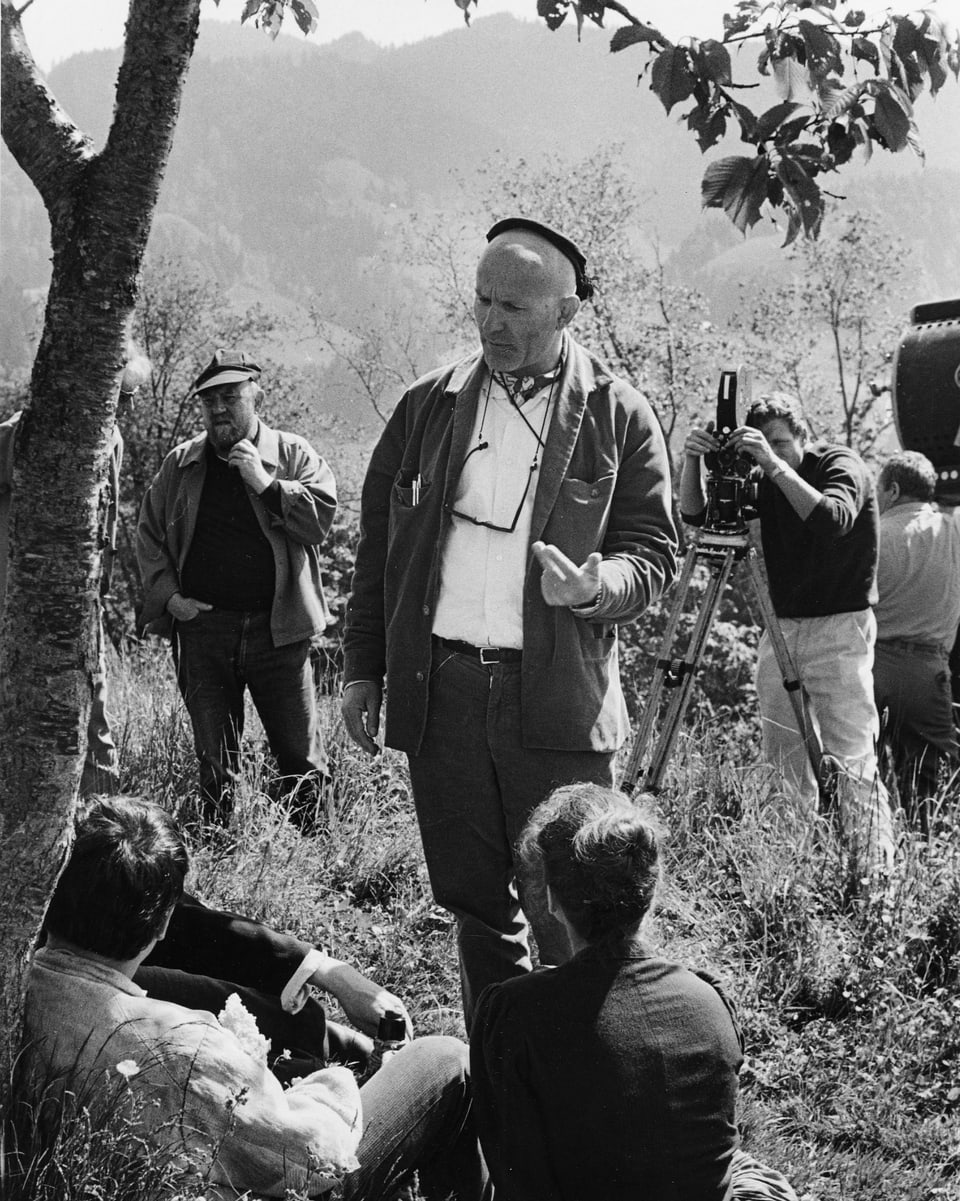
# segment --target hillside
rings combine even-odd
[[[458,194],[453,172],[464,178],[493,154],[507,161],[553,151],[575,163],[601,144],[622,143],[622,160],[645,198],[645,225],[663,247],[679,249],[676,262],[691,283],[716,292],[721,304],[739,270],[776,270],[779,243],[769,228],[759,230],[769,249],[746,248],[728,227],[719,232],[700,212],[699,184],[704,162],[691,138],[637,77],[641,55],[609,55],[606,33],[588,28],[580,45],[569,29],[553,35],[545,28],[501,15],[476,21],[471,28],[394,49],[380,49],[355,34],[324,47],[287,35],[272,43],[255,29],[204,24],[185,94],[180,123],[159,205],[152,245],[177,245],[229,287],[254,288],[266,301],[274,294],[299,301],[313,291],[346,305],[363,300],[357,273],[413,210],[454,206]],[[949,293],[960,279],[960,251],[944,231],[960,227],[960,89],[950,83],[936,100],[917,109],[930,164],[925,173],[907,156],[854,170],[836,187],[881,208],[915,245],[915,261],[928,272],[922,288]],[[31,186],[4,149],[1,164],[4,200],[0,228],[3,262],[0,350],[9,366],[27,361],[24,332],[30,326],[29,303],[45,285],[49,271],[45,215]],[[119,50],[79,54],[53,69],[49,82],[69,113],[99,143],[108,127]],[[724,260],[714,266],[699,251],[712,243]],[[684,256],[687,238],[699,249]]]

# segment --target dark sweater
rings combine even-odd
[[[848,447],[832,445],[807,449],[797,474],[824,496],[806,520],[801,519],[776,484],[765,477],[759,483],[757,505],[764,556],[774,608],[780,618],[803,618],[862,611],[877,602],[876,574],[879,538],[879,517],[872,477],[864,462]]]
[[[275,570],[273,551],[253,508],[247,488],[238,469],[230,466],[208,444],[206,452],[206,471],[193,539],[181,572],[181,594],[225,610],[262,612],[270,610],[274,598]],[[271,489],[267,489],[264,500],[268,501]]]
[[[730,1196],[731,1159],[738,1143],[734,1112],[741,1055],[739,1034],[729,1007],[711,981],[658,956],[639,941],[626,951],[602,943],[586,949],[558,969],[546,969],[487,988],[480,998],[471,1037],[471,1069],[479,1134],[499,1201],[721,1201]]]

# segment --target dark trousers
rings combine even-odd
[[[538,897],[525,898],[526,915],[518,894],[514,849],[530,812],[557,786],[586,780],[611,787],[613,753],[529,749],[521,746],[520,663],[486,666],[467,656],[436,648],[434,652],[426,733],[419,754],[408,757],[413,793],[432,890],[436,901],[456,916],[465,1020],[469,1030],[477,997],[486,985],[528,972],[532,968],[528,936],[532,925],[541,963],[558,963],[565,957],[566,945],[561,928]]]
[[[874,687],[878,711],[886,713],[885,738],[891,748],[901,802],[925,832],[929,829],[930,799],[936,796],[940,771],[954,768],[958,761],[957,731],[954,723],[949,664],[946,649],[930,645],[878,640],[874,663]]]
[[[296,809],[306,809],[326,775],[327,760],[322,741],[308,639],[276,648],[271,635],[269,614],[212,610],[200,612],[191,622],[174,624],[174,652],[178,683],[192,723],[199,768],[201,795],[206,820],[223,821],[228,817],[239,772],[240,749],[244,725],[244,693],[248,688],[278,765],[280,796],[297,793]]]

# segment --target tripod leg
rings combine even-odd
[[[809,713],[809,700],[797,673],[782,635],[779,624],[758,560],[756,548],[750,547],[745,557],[756,597],[764,617],[765,627],[779,667],[782,679],[795,715],[801,738],[823,798],[829,782],[826,778],[824,754]]]
[[[645,751],[650,741],[659,712],[661,696],[680,618],[683,612],[697,558],[694,544],[688,548],[682,573],[677,585],[666,626],[660,642],[656,664],[643,714],[621,782],[621,789],[629,795],[633,791],[641,772],[641,763]]]
[[[643,718],[620,787],[629,794],[634,790],[642,770],[642,760],[658,716],[663,687],[670,688],[671,694],[662,722],[661,730],[646,770],[643,787],[654,792],[658,791],[666,765],[674,748],[699,662],[737,553],[733,546],[720,553],[704,553],[695,542],[688,551],[686,564],[661,644],[656,668]],[[710,580],[683,658],[674,657],[673,651],[679,620],[682,614],[694,568],[704,562],[710,568]]]

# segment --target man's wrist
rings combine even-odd
[[[303,1006],[309,994],[308,986],[316,986],[327,990],[326,979],[331,969],[340,965],[340,961],[334,959],[321,949],[311,948],[307,953],[299,966],[281,992],[281,1005],[285,1012],[297,1013]]]
[[[575,614],[580,615],[590,614],[598,608],[602,599],[603,590],[602,583],[597,586],[595,594],[588,600],[575,604],[568,606]]]
[[[778,477],[787,473],[789,469],[787,464],[783,460],[775,459],[769,469],[765,470],[768,480],[775,481]]]

